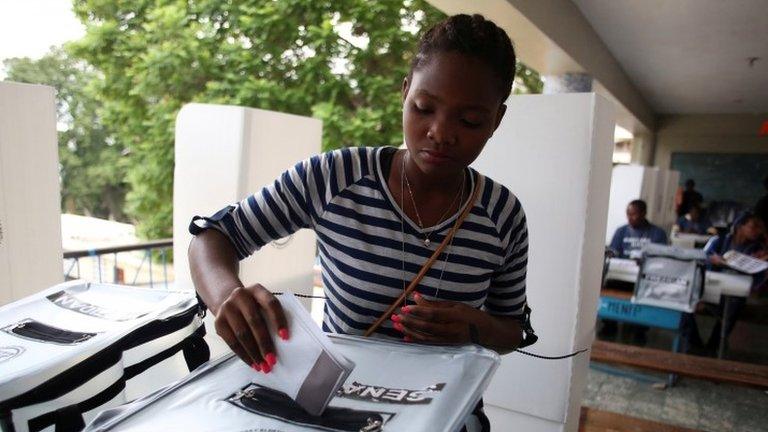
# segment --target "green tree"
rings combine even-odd
[[[104,103],[104,120],[129,151],[127,211],[139,222],[139,233],[150,238],[171,235],[173,168],[173,132],[175,116],[182,105],[191,101],[242,105],[310,116],[323,120],[323,148],[327,150],[344,146],[401,144],[402,140],[400,88],[421,31],[445,16],[422,0],[279,0],[124,0],[74,0],[74,10],[86,27],[86,36],[74,46],[75,52],[99,69],[105,77],[99,92]]]
[[[26,83],[51,85],[56,91],[62,209],[66,212],[119,220],[126,220],[123,210],[126,186],[124,182],[125,170],[121,147],[115,143],[99,117],[98,112],[100,105],[97,100],[94,85],[99,82],[99,76],[86,62],[72,58],[62,47],[53,47],[46,55],[36,60],[28,58],[14,58],[3,61],[7,75],[6,80]]]
[[[515,83],[514,81],[513,92],[515,94],[538,94],[542,93],[543,87],[543,83],[538,72],[529,68],[524,64],[518,61],[516,68]]]

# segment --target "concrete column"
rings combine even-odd
[[[653,165],[655,138],[653,134],[649,133],[639,133],[634,136],[632,140],[631,153],[631,163],[647,166],[651,166]],[[670,167],[660,167],[667,170]]]
[[[543,94],[570,93],[585,93],[593,91],[593,78],[591,75],[584,73],[567,73],[560,75],[546,75],[544,78]]]

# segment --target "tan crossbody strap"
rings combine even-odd
[[[372,325],[368,329],[363,336],[367,337],[369,336],[387,319],[391,316],[395,310],[415,289],[431,267],[443,251],[448,245],[473,207],[481,186],[481,179],[479,175],[471,196],[465,208],[456,220],[455,224],[429,259],[422,267],[416,276],[404,291]]]

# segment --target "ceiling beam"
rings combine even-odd
[[[590,74],[597,82],[593,90],[604,95],[617,104],[617,123],[634,133],[654,131],[656,127],[656,114],[628,77],[618,62],[575,4],[569,0],[428,0],[432,5],[448,14],[469,13],[479,13],[492,20],[505,30],[513,41],[519,60],[543,75],[558,75],[568,72],[581,72]]]

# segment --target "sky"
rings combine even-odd
[[[25,57],[38,58],[45,54],[52,45],[59,45],[70,40],[78,39],[83,36],[85,30],[71,10],[72,0],[0,0],[0,80],[5,75],[2,69],[2,61],[8,58],[17,57]]]

